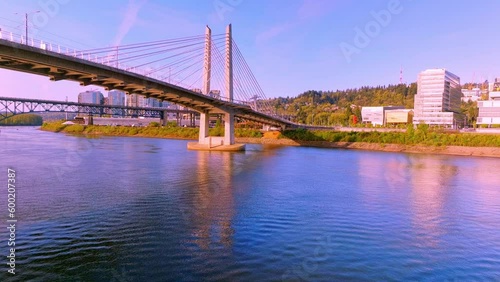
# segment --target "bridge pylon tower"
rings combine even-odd
[[[224,137],[209,136],[209,117],[210,111],[200,112],[200,125],[198,143],[188,143],[188,149],[193,150],[228,151],[241,151],[245,149],[245,144],[235,144],[235,114],[233,110],[229,108],[218,108],[217,113],[223,114],[224,126]],[[232,48],[233,44],[232,33],[232,27],[231,24],[226,27],[225,46],[225,99],[233,103],[233,53]],[[210,95],[210,86],[212,63],[212,41],[211,30],[207,25],[205,35],[205,49],[203,75],[203,94]]]

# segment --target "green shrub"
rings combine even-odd
[[[63,131],[67,133],[80,134],[84,132],[85,128],[85,126],[80,124],[72,124],[74,125],[69,125],[65,127]]]

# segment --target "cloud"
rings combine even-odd
[[[330,12],[335,6],[336,8],[337,1],[327,0],[304,0],[302,4],[299,8],[297,12],[298,18],[302,21],[310,19],[324,16]]]
[[[265,30],[265,31],[258,34],[256,38],[257,43],[268,41],[276,37],[292,28],[295,24],[294,24],[290,22],[283,24],[274,26],[269,29]]]
[[[302,4],[298,8],[295,12],[295,15],[290,16],[296,20],[278,24],[262,32],[256,36],[256,42],[260,43],[271,40],[279,35],[288,31],[304,23],[309,20],[322,17],[326,15],[330,12],[335,8],[338,1],[330,0],[303,0]]]
[[[141,8],[146,4],[147,0],[142,0],[138,2],[135,0],[129,0],[129,2],[125,14],[121,23],[119,27],[118,32],[113,40],[113,45],[118,46],[120,45],[122,41],[135,24],[138,19],[138,14]]]

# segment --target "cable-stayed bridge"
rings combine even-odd
[[[235,117],[281,127],[295,127],[295,124],[276,115],[232,37],[232,32],[230,24],[225,33],[212,35],[211,29],[207,27],[204,35],[158,41],[84,50],[75,50],[4,31],[0,31],[0,68],[47,76],[54,81],[65,80],[78,81],[82,86],[93,85],[103,87],[107,90],[117,89],[130,94],[136,94],[178,104],[200,112],[200,133],[198,145],[192,147],[203,149],[218,148],[235,149],[243,146],[235,146],[234,137],[234,121]],[[209,137],[208,132],[209,114],[222,114],[224,118],[225,137]]]

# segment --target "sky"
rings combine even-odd
[[[492,80],[500,75],[500,42],[498,16],[500,12],[500,1],[484,0],[439,1],[431,0],[181,0],[85,0],[0,0],[0,28],[4,31],[24,33],[24,12],[29,14],[29,31],[34,37],[80,50],[205,34],[205,25],[210,26],[214,33],[223,33],[227,24],[232,23],[234,38],[267,97],[294,97],[308,90],[332,90],[393,84],[400,82],[400,70],[403,69],[403,83],[415,82],[419,72],[429,68],[444,68],[461,77],[461,82]],[[79,93],[94,87],[81,87],[78,83],[63,81],[53,82],[44,77],[0,69],[0,96],[60,100],[76,101]]]

